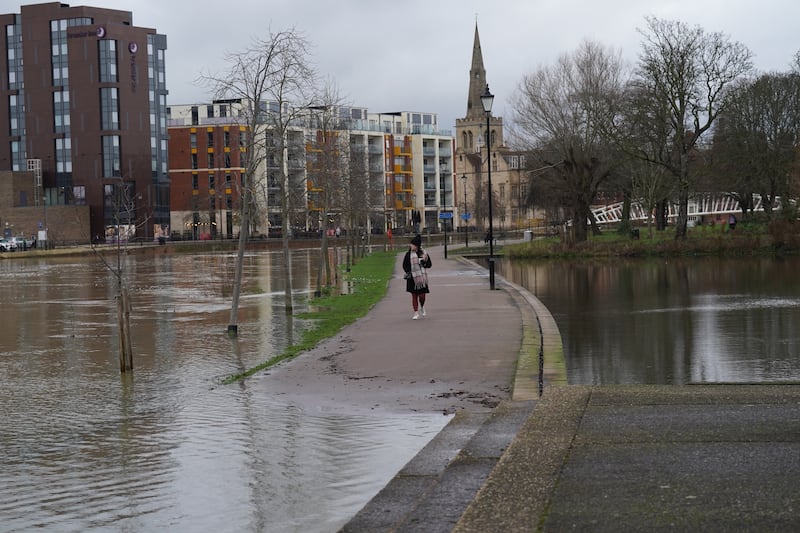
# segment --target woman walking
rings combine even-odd
[[[431,268],[432,264],[430,257],[421,247],[421,235],[416,235],[410,242],[410,249],[406,253],[403,260],[403,269],[405,273],[406,285],[406,291],[411,293],[412,297],[412,306],[414,311],[413,320],[419,319],[420,315],[426,317],[425,305],[426,301],[426,296],[429,292],[428,279],[426,269]]]

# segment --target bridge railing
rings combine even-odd
[[[740,211],[739,201],[732,195],[728,194],[702,194],[690,199],[688,205],[688,216],[718,215],[736,213]],[[622,214],[623,202],[606,205],[591,210],[598,224],[608,224],[617,223],[621,220]],[[632,201],[631,206],[630,220],[647,220],[647,213],[639,201]],[[668,220],[674,220],[678,215],[678,203],[669,203],[667,216]],[[764,211],[761,195],[753,195],[754,204],[753,211]],[[774,209],[780,207],[781,198],[776,198]]]

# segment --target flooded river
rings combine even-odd
[[[574,262],[569,261],[498,263],[500,274],[527,288],[541,300],[553,314],[561,332],[569,382],[574,384],[776,383],[800,380],[800,257],[785,259],[761,258],[712,258]]]
[[[129,256],[126,265],[133,303],[132,325],[135,369],[132,376],[119,376],[113,275],[93,257],[0,260],[0,415],[0,531],[214,531],[327,532],[336,531],[394,476],[450,419],[437,413],[401,415],[377,410],[355,413],[303,408],[272,396],[251,380],[223,387],[220,379],[260,363],[281,352],[306,326],[301,320],[287,321],[284,314],[282,261],[276,252],[247,255],[238,341],[227,338],[233,254]],[[498,273],[528,288],[551,310],[561,330],[570,383],[654,383],[779,382],[800,380],[800,258],[785,260],[762,259],[498,264]],[[302,310],[316,280],[315,251],[294,251],[293,258],[295,309]]]
[[[306,326],[299,320],[288,322],[284,314],[282,260],[275,252],[247,256],[238,341],[224,335],[229,319],[233,254],[130,256],[125,264],[133,302],[132,326],[135,369],[132,376],[119,376],[113,276],[93,257],[0,260],[0,307],[4,324],[0,331],[0,531],[298,531],[335,532],[447,423],[450,417],[375,412],[347,414],[304,410],[245,383],[220,386],[223,377],[263,362],[279,352]],[[293,253],[295,307],[302,309],[316,279],[315,252],[297,251]]]

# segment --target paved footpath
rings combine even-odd
[[[558,328],[545,308],[528,292],[498,277],[496,291],[489,291],[487,272],[475,264],[455,258],[444,260],[442,247],[433,247],[428,317],[414,321],[399,262],[387,295],[367,316],[313,350],[256,378],[259,384],[313,409],[344,410],[375,409],[456,413],[451,422],[374,497],[341,531],[348,532],[413,532],[646,531],[800,531],[800,385],[566,386]],[[543,344],[545,356],[543,397],[538,396],[538,350]]]
[[[268,387],[273,394],[290,396],[292,402],[314,409],[323,404],[328,412],[338,410],[352,412],[362,409],[399,411],[457,413],[463,410],[489,412],[502,401],[510,399],[523,332],[519,305],[509,292],[501,290],[490,291],[486,270],[475,264],[461,262],[453,258],[444,260],[442,246],[430,249],[433,265],[429,272],[431,290],[426,307],[427,317],[412,321],[411,295],[405,291],[400,253],[386,296],[363,318],[343,330],[340,334],[293,360],[257,377],[260,386]]]

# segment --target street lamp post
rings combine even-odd
[[[467,189],[466,191],[467,177],[465,173],[461,178],[464,191],[464,212],[462,218],[465,224],[465,247],[469,248],[468,247],[469,218],[467,208]]]
[[[481,102],[486,115],[486,137],[485,142],[487,147],[488,185],[488,193],[489,207],[488,211],[489,219],[489,269],[490,289],[495,290],[495,270],[493,248],[494,235],[493,234],[493,211],[492,207],[493,201],[492,192],[491,169],[491,148],[490,119],[494,96],[490,91],[487,83],[484,93],[481,96]]]
[[[445,217],[445,211],[446,207],[445,198],[445,190],[444,188],[445,184],[443,179],[442,182],[441,197],[442,210],[440,215],[440,219],[443,225],[444,237],[444,258],[448,259],[447,240],[447,220]]]

